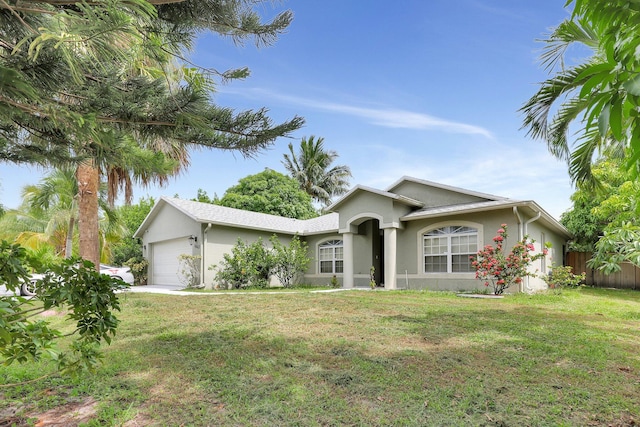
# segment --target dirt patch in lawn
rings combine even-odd
[[[86,423],[90,421],[95,417],[98,403],[92,398],[88,398],[83,400],[69,403],[52,409],[40,414],[31,413],[27,415],[31,421],[37,420],[33,425],[36,427],[75,427],[82,423]],[[23,424],[27,426],[32,424]]]

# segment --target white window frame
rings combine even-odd
[[[425,235],[436,230],[448,227],[468,227],[476,230],[476,246],[478,250],[481,249],[483,240],[483,224],[467,221],[446,221],[432,224],[419,230],[417,234],[417,259],[419,276],[434,278],[438,277],[443,278],[465,278],[474,277],[474,271],[464,272],[452,272],[452,255],[460,255],[461,253],[455,254],[451,254],[450,247],[450,238],[447,247],[447,272],[425,272],[425,256],[424,249]],[[475,255],[477,251],[469,252],[469,256]]]
[[[322,242],[318,244],[317,253],[318,265],[317,263],[318,274],[330,275],[339,274],[343,274],[344,268],[344,243],[342,239],[330,239]],[[330,263],[331,271],[322,271],[323,263]],[[330,255],[323,260],[323,252],[328,251]]]

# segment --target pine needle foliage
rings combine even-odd
[[[103,176],[108,182],[109,200],[112,204],[119,192],[131,201],[133,184],[166,183],[169,178],[188,167],[190,154],[196,148],[234,150],[251,157],[269,146],[276,138],[288,135],[303,125],[303,118],[296,117],[278,124],[273,123],[266,108],[238,112],[215,104],[211,98],[216,82],[249,76],[246,68],[223,71],[199,67],[185,59],[198,36],[206,32],[212,32],[240,44],[253,39],[258,47],[273,43],[287,28],[294,15],[286,10],[265,23],[256,10],[263,1],[243,0],[109,0],[99,2],[2,0],[0,7],[0,161],[74,167],[86,185],[80,187],[81,218],[88,218],[86,227],[97,230],[97,186]],[[81,222],[81,255],[91,259],[97,247],[90,232],[83,234]]]

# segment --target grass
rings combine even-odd
[[[179,289],[183,292],[204,293],[222,294],[220,293],[276,293],[299,292],[328,291],[335,290],[341,288],[332,288],[327,286],[304,284],[299,284],[295,286],[286,288],[278,286],[262,288],[255,287],[251,287],[236,289],[215,289],[193,288],[189,288]]]
[[[112,345],[104,348],[105,360],[96,374],[77,379],[53,377],[36,383],[0,389],[0,414],[12,411],[15,425],[35,423],[35,414],[90,397],[98,402],[93,419],[83,425],[236,426],[251,425],[316,426],[470,426],[600,426],[637,425],[640,413],[640,292],[581,288],[557,294],[508,296],[501,300],[456,298],[453,294],[411,291],[268,294],[224,294],[189,298],[150,294],[124,294],[122,300],[121,324]],[[0,367],[0,384],[40,377],[50,367],[46,363],[21,366]]]

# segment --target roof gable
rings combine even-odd
[[[354,198],[357,193],[366,192],[381,196],[382,197],[387,198],[402,204],[415,208],[419,208],[425,205],[422,202],[403,195],[398,194],[373,188],[361,185],[357,185],[342,197],[326,209],[329,211],[334,211],[353,198]]]
[[[401,194],[423,202],[425,206],[441,206],[464,203],[470,203],[488,201],[507,200],[508,198],[480,192],[442,184],[406,176],[404,176],[389,187],[386,191],[393,193]]]

